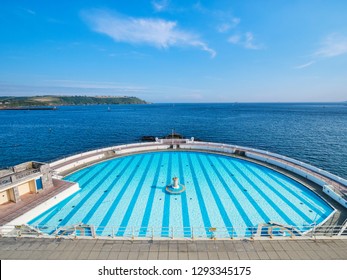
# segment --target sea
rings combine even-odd
[[[27,161],[49,162],[63,157],[97,148],[129,143],[140,142],[142,136],[164,136],[170,134],[174,131],[188,138],[194,137],[204,141],[216,142],[239,145],[266,150],[294,158],[326,170],[343,178],[347,178],[347,103],[260,103],[166,104],[126,105],[59,106],[56,110],[24,110],[6,111],[0,110],[0,168],[8,167]]]

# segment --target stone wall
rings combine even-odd
[[[51,169],[49,165],[50,164],[45,164],[40,166],[40,171],[42,175],[41,180],[42,178],[42,185],[43,189],[52,188],[53,186],[52,174]]]

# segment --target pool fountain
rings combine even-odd
[[[167,186],[166,187],[166,192],[170,193],[171,194],[179,194],[183,193],[186,189],[184,185],[179,183],[179,178],[177,177],[172,177],[173,183]]]

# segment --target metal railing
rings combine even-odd
[[[91,225],[79,224],[67,226],[59,227],[46,226],[12,225],[1,226],[0,231],[1,236],[14,237],[51,237],[74,238],[79,238],[140,239],[235,239],[240,238],[245,239],[265,239],[272,238],[276,239],[291,238],[330,238],[334,237],[339,238],[347,238],[347,230],[346,225],[324,226],[316,226],[315,224],[302,226],[289,226],[277,224],[262,224],[252,227],[183,227],[179,228],[175,227],[103,227]]]

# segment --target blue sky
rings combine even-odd
[[[343,0],[263,0],[227,0],[209,1],[171,0],[65,1],[19,1],[1,0],[0,8],[0,95],[39,95],[43,94],[86,95],[127,95],[136,96],[152,102],[284,102],[347,101],[347,1]]]

